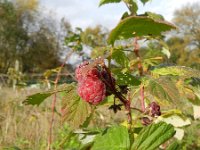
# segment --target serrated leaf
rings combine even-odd
[[[147,87],[147,88],[151,95],[152,95],[156,98],[160,100],[166,100],[171,102],[175,102],[180,100],[180,95],[178,90],[174,83],[170,80],[171,79],[161,77],[161,78],[154,79],[150,79],[149,83]]]
[[[137,86],[141,84],[141,81],[135,77],[128,73],[120,73],[116,74],[116,81],[118,85],[124,85]]]
[[[66,92],[71,90],[73,87],[73,85],[71,84],[69,85],[65,85],[61,86],[56,90],[51,90],[44,92],[37,93],[32,95],[27,96],[25,100],[24,99],[23,104],[28,105],[35,105],[39,106],[44,100],[52,95],[52,94],[60,92],[66,91]]]
[[[165,21],[156,21],[151,18],[147,17],[137,16],[130,16],[132,17],[128,17],[120,21],[120,22],[111,32],[108,39],[108,43],[110,44],[114,44],[115,40],[126,39],[135,37],[148,36],[148,35],[155,36],[160,36],[162,32],[168,31],[176,28],[175,26]]]
[[[126,68],[128,68],[129,64],[129,60],[125,53],[125,52],[120,49],[115,49],[112,54],[112,59],[116,61],[116,63],[117,63]]]
[[[164,75],[162,76],[167,75],[180,76],[185,78],[189,78],[194,77],[200,78],[200,71],[198,70],[193,69],[188,67],[180,66],[167,66],[169,67],[157,68],[153,70],[152,69],[153,76],[154,74],[157,75]]]
[[[67,92],[63,98],[62,103],[62,122],[66,121],[70,124],[72,128],[79,128],[86,120],[90,115],[91,113],[91,108],[90,104],[87,103],[78,96],[75,85],[74,87],[71,91]]]
[[[106,131],[100,135],[98,135],[95,139],[94,144],[92,148],[92,150],[126,150],[130,148],[130,143],[128,131],[126,127],[122,126],[116,126],[118,125],[110,127],[107,131]]]
[[[49,92],[51,93],[37,93],[33,95],[28,96],[25,101],[22,102],[26,105],[38,105],[38,106],[47,98],[53,94],[54,93]]]
[[[120,0],[101,0],[99,4],[99,6],[101,6],[105,4],[114,3],[118,3],[122,1]]]
[[[175,132],[174,127],[172,125],[164,123],[165,122],[158,122],[160,123],[149,125],[151,126],[145,127],[143,128],[135,140],[131,148],[133,150],[154,150],[160,146],[162,144],[168,140],[172,137],[174,136]]]

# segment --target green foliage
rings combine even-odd
[[[77,27],[73,33],[73,31],[69,31],[68,35],[69,36],[65,37],[65,45],[66,45],[74,51],[77,52],[79,52],[83,50],[82,42],[81,37],[82,29],[78,28]]]
[[[121,150],[125,150],[129,149],[130,145],[129,135],[128,132],[127,128],[123,126],[119,126],[115,125],[105,130],[102,134],[98,135],[97,136],[95,139],[94,144],[92,148],[92,150]]]
[[[47,15],[40,15],[43,13],[37,9],[38,7],[36,1],[38,0],[29,0],[31,1],[23,0],[18,0],[17,2],[4,0],[0,2],[0,38],[2,42],[0,44],[0,72],[7,73],[8,69],[14,66],[15,60],[18,60],[20,65],[19,69],[22,73],[27,72],[41,72],[45,70],[45,69],[49,69],[57,67],[60,63],[59,53],[60,53],[61,46],[58,41],[59,40],[56,34],[57,27],[54,23],[54,20]]]
[[[139,134],[135,140],[131,148],[132,148],[132,150],[138,149],[136,150],[145,150],[143,149],[153,150],[157,148],[162,144],[171,138],[175,133],[174,127],[172,125],[164,123],[165,122],[158,122],[160,123],[149,125],[151,126],[145,127],[141,130]]]
[[[106,46],[107,42],[106,44],[106,40],[108,33],[107,29],[102,27],[102,26],[99,25],[93,28],[89,27],[87,28],[81,33],[81,37],[82,43],[93,48],[100,48],[104,46]]]
[[[164,21],[164,17],[162,15],[150,12],[145,12],[145,15],[149,17],[154,20],[159,21]]]
[[[175,29],[176,27],[173,25],[167,22],[163,21],[158,21],[151,19],[153,18],[138,16],[132,16],[122,20],[111,32],[108,39],[108,43],[113,45],[116,40],[132,38],[132,37],[151,36],[160,36],[162,32],[167,31],[171,29]]]
[[[64,85],[60,86],[57,90],[52,90],[40,93],[38,93],[31,95],[27,96],[27,97],[23,102],[24,104],[29,105],[38,105],[38,106],[47,98],[53,94],[60,92],[66,91],[64,92],[69,93],[73,88],[74,90],[74,85],[72,84],[70,85]]]
[[[200,23],[200,18],[198,17],[200,12],[200,7],[199,3],[195,3],[193,4],[185,5],[185,6],[175,11],[173,21],[179,29],[179,31],[173,31],[175,32],[171,38],[170,38],[166,41],[171,50],[172,56],[170,60],[171,62],[176,64],[179,65],[190,67],[200,70],[200,42],[200,32],[199,30],[200,26],[199,21]]]
[[[164,77],[159,77],[161,78],[154,79],[150,79],[148,84],[147,87],[148,91],[157,99],[155,100],[162,101],[166,100],[170,102],[180,101],[180,97],[179,92],[177,88],[173,82],[168,78]]]
[[[179,141],[174,141],[173,143],[166,148],[166,150],[181,150],[181,147],[179,143],[177,142]]]
[[[198,79],[200,76],[200,71],[198,70],[193,69],[188,67],[180,66],[169,66],[165,67],[157,68],[151,71],[154,75],[159,75],[163,76],[170,75],[177,76],[185,78],[197,77]]]
[[[114,49],[112,54],[112,58],[116,63],[121,65],[121,67],[128,68],[129,62],[129,60],[124,51],[120,49]]]
[[[101,0],[99,4],[99,6],[101,6],[105,4],[114,3],[118,3],[122,1],[120,0]]]
[[[89,120],[90,116],[90,115],[92,111],[92,106],[91,106],[80,98],[77,93],[76,91],[76,87],[74,85],[71,90],[64,93],[64,95],[62,101],[62,122],[67,121],[73,129],[74,128],[78,128],[82,125],[84,124],[85,125],[88,118]]]
[[[81,99],[77,92],[77,85],[73,84],[69,85],[60,89],[45,92],[41,92],[33,95],[28,96],[24,103],[32,105],[39,105],[48,97],[61,91],[62,102],[61,106],[62,122],[66,122],[70,126],[71,130],[61,137],[61,143],[57,142],[55,148],[61,148],[66,149],[70,146],[81,149],[104,150],[125,150],[129,149],[136,150],[154,150],[158,148],[163,144],[167,144],[169,150],[182,148],[182,143],[167,141],[174,136],[175,132],[174,125],[163,122],[159,122],[159,119],[167,122],[170,117],[175,119],[180,118],[186,125],[190,125],[182,118],[193,119],[191,116],[192,108],[192,104],[199,105],[200,98],[198,82],[193,79],[199,79],[200,72],[191,68],[178,66],[165,66],[165,60],[167,63],[171,55],[167,45],[160,39],[163,32],[176,28],[175,26],[165,21],[163,16],[151,12],[147,12],[137,16],[138,5],[136,0],[122,0],[126,5],[130,12],[125,12],[120,22],[111,32],[108,38],[108,43],[113,46],[107,45],[106,40],[107,32],[104,32],[100,27],[92,28],[88,28],[83,31],[79,28],[74,31],[70,30],[65,40],[66,46],[71,49],[77,54],[84,55],[83,51],[83,44],[94,49],[90,57],[96,58],[103,55],[103,59],[98,59],[90,62],[89,66],[84,66],[82,70],[78,70],[83,74],[83,79],[92,68],[103,71],[101,78],[95,74],[105,84],[106,90],[106,98],[102,103],[97,106],[93,106]],[[142,49],[142,54],[139,54],[140,46],[139,48],[140,40],[144,39],[150,40],[155,39],[159,42],[150,42],[146,48]],[[101,0],[99,6],[110,3],[119,3],[121,0]],[[116,113],[121,113],[116,115],[122,118],[115,120],[111,117],[111,111],[107,110],[108,107]],[[138,99],[141,99],[141,108],[138,108]],[[112,125],[117,123],[127,124],[126,126]],[[104,59],[108,59],[108,66],[103,63]],[[123,121],[125,120],[122,116],[128,115],[128,121]],[[133,43],[127,40],[130,38],[135,38]],[[161,114],[160,111],[160,106],[152,101],[157,101],[161,106]],[[144,4],[150,0],[140,0]],[[176,109],[169,104],[176,104]],[[45,73],[47,78],[51,71]],[[137,111],[133,116],[132,110]],[[110,117],[115,121],[111,122]],[[124,40],[119,42],[116,40]],[[123,110],[122,112],[115,110]],[[187,112],[182,110],[184,108]],[[164,64],[160,64],[162,61]],[[183,104],[189,101],[189,103]],[[71,140],[73,144],[70,144]]]
[[[139,86],[141,84],[140,80],[135,77],[132,75],[128,73],[120,73],[122,72],[115,74],[116,76],[116,81],[118,85],[122,85],[135,86]]]
[[[53,94],[54,93],[49,92],[51,93],[45,93],[47,92],[43,93],[37,93],[33,95],[28,96],[27,99],[22,103],[29,105],[27,104],[34,105],[38,105],[38,106],[47,98]]]
[[[151,0],[139,0],[144,4],[145,4],[149,1]]]

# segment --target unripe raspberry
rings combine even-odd
[[[160,106],[155,102],[153,102],[149,105],[151,116],[155,117],[156,116],[160,116],[161,115]]]
[[[106,91],[106,87],[105,85],[99,78],[95,77],[87,76],[88,77],[84,77],[78,84],[78,93],[81,98],[87,102],[88,102],[95,105],[96,104],[100,103],[103,99],[104,101]]]

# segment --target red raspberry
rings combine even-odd
[[[82,79],[83,75],[82,74],[82,69],[90,63],[87,61],[85,61],[77,67],[75,71],[75,76],[78,81]]]
[[[86,76],[88,77],[85,77],[79,82],[78,87],[78,93],[81,98],[87,102],[88,102],[95,105],[99,103],[103,100],[104,100],[106,91],[106,87],[104,83],[99,79],[96,77]]]
[[[99,72],[97,68],[93,68],[88,70],[84,67],[86,66],[90,63],[86,61],[84,62],[76,68],[75,72],[75,76],[78,81],[81,81],[84,76],[99,77]]]

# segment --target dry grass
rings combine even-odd
[[[47,140],[49,125],[50,115],[51,117],[50,102],[52,101],[48,101],[43,104],[39,107],[35,106],[26,106],[21,103],[25,99],[26,95],[39,91],[39,89],[34,89],[26,88],[17,90],[13,90],[8,88],[5,88],[0,90],[0,149],[11,147],[15,146],[20,148],[21,149],[25,149],[42,150],[46,148],[47,144]],[[55,117],[57,124],[56,126],[59,126],[58,121],[59,123],[58,116]]]

